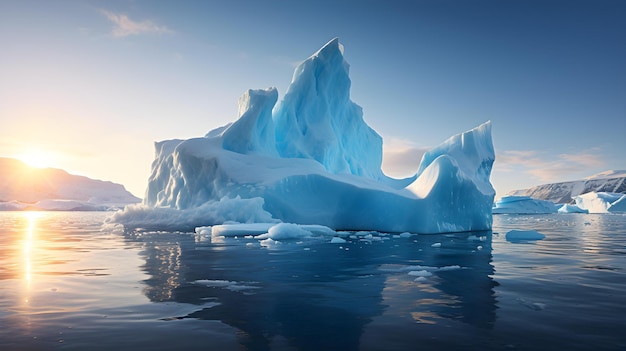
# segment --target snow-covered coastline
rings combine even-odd
[[[52,168],[34,168],[18,160],[10,158],[0,158],[0,211],[30,211],[34,210],[49,211],[103,211],[120,209],[127,205],[142,201],[130,193],[121,185],[112,182],[92,179],[87,177],[70,174],[63,170]]]

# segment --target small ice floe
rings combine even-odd
[[[259,242],[261,246],[266,248],[271,249],[277,248],[282,244],[280,241],[272,239],[273,238],[266,238],[268,239],[260,240],[260,242]]]
[[[344,239],[339,237],[333,237],[330,242],[330,243],[335,244],[342,244],[348,242]]]
[[[439,248],[443,245],[440,243],[435,243],[431,245],[431,247],[435,248]]]
[[[195,227],[196,234],[229,237],[243,237],[247,239],[253,237],[261,240],[271,238],[275,240],[298,239],[314,236],[321,236],[323,235],[330,236],[338,234],[328,227],[320,225],[302,225],[291,223],[284,223],[230,223],[205,227]]]
[[[545,238],[545,235],[534,230],[512,230],[506,233],[506,240],[510,242],[529,241],[537,240],[541,240]]]
[[[295,239],[299,239],[308,237],[312,236],[312,232],[303,228],[303,227],[296,224],[290,223],[279,223],[269,228],[266,233],[255,236],[256,239],[266,239],[270,238],[276,240]]]

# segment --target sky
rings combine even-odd
[[[499,197],[510,191],[551,182],[580,179],[608,169],[626,169],[626,1],[527,0],[464,0],[260,1],[60,0],[56,1],[0,0],[0,157],[15,157],[39,166],[61,168],[75,174],[121,183],[136,196],[143,197],[154,155],[154,141],[198,137],[237,118],[237,100],[245,90],[277,86],[281,99],[291,80],[295,66],[333,38],[339,37],[350,67],[352,100],[363,107],[365,121],[384,138],[384,171],[393,176],[406,176],[416,172],[421,154],[452,136],[491,119],[496,158],[491,179]]]

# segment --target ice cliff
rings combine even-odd
[[[112,221],[135,227],[163,226],[184,228],[225,223],[280,222],[323,225],[335,229],[393,232],[436,233],[491,229],[492,222],[491,209],[495,192],[489,178],[495,157],[492,143],[490,122],[452,137],[425,154],[415,176],[405,179],[392,179],[381,172],[382,154],[382,139],[363,119],[362,109],[350,99],[349,66],[343,55],[343,48],[337,39],[333,39],[296,68],[290,87],[279,105],[277,89],[249,90],[239,99],[239,117],[235,122],[211,131],[203,137],[184,140],[168,140],[155,143],[156,153],[143,205],[129,207],[112,217]]]

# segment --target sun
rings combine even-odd
[[[19,156],[18,158],[25,163],[32,167],[39,168],[43,168],[52,167],[55,161],[55,157],[52,153],[41,150],[35,149],[30,149]]]

